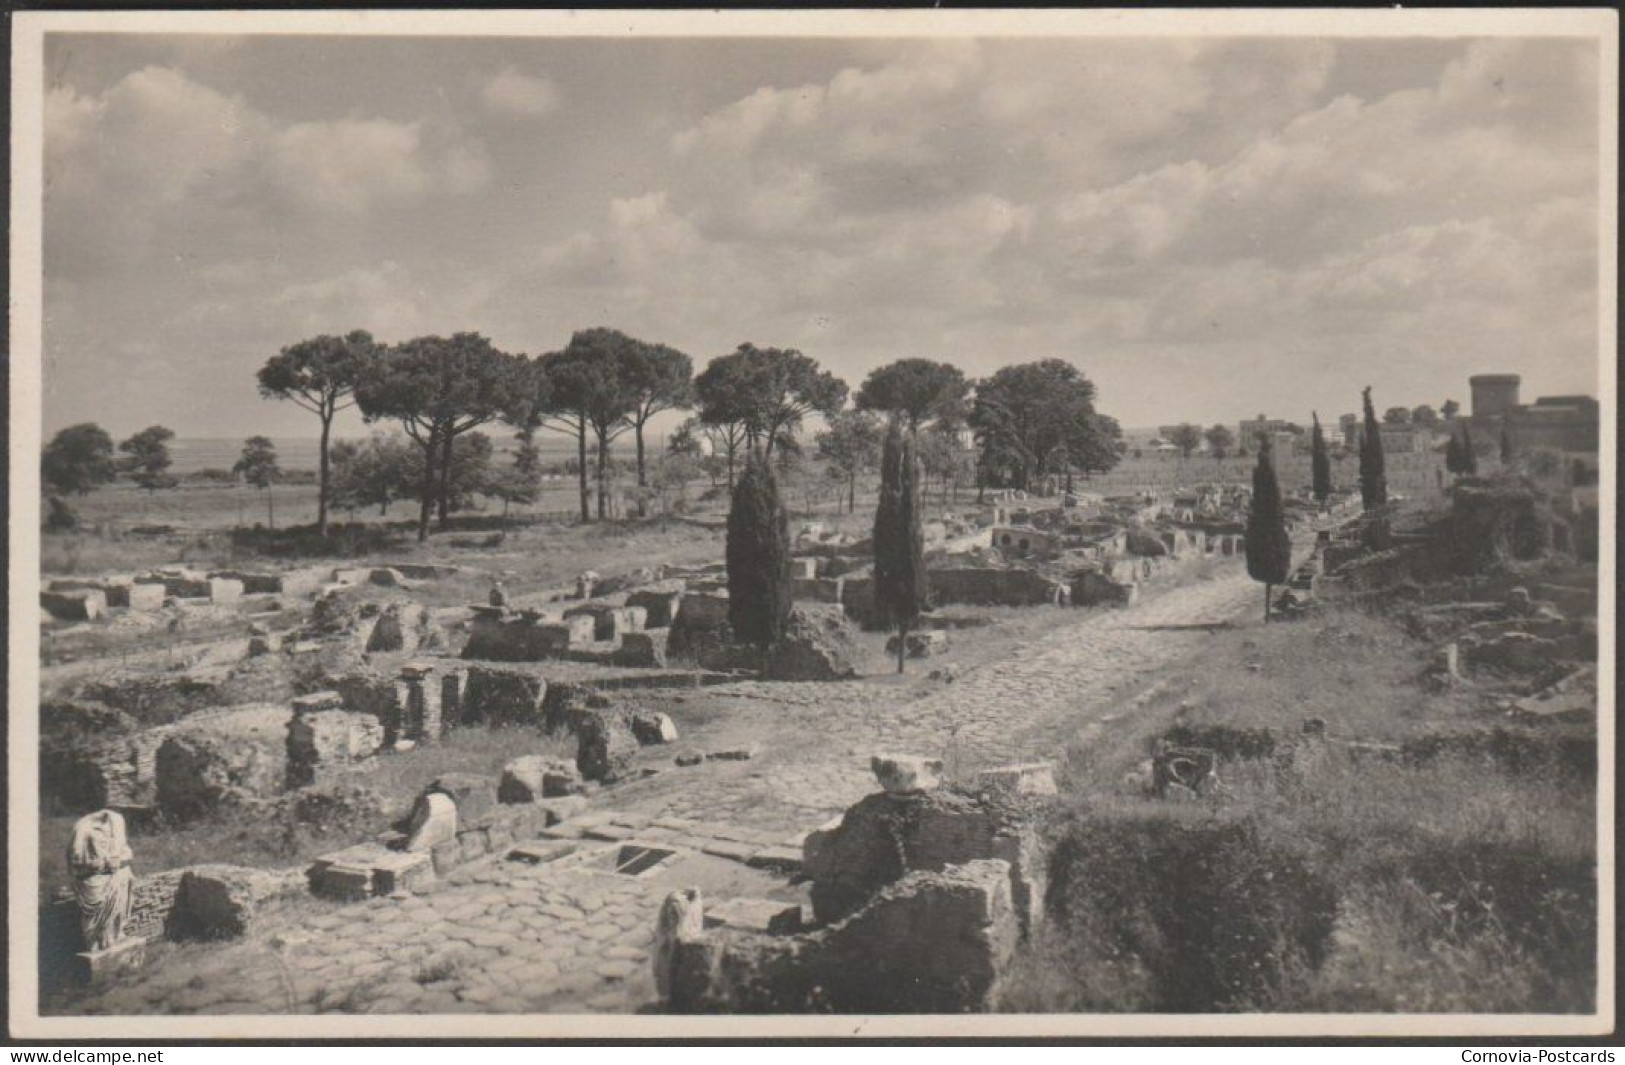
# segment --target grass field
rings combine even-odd
[[[1085,907],[1094,917],[1052,923],[1017,963],[1008,1009],[1132,1011],[1188,1008],[1400,1012],[1561,1012],[1590,1010],[1595,987],[1595,778],[1555,758],[1516,763],[1482,754],[1446,755],[1424,762],[1363,755],[1330,745],[1311,757],[1300,743],[1297,758],[1237,757],[1221,764],[1222,791],[1197,805],[1171,805],[1138,795],[1139,768],[1154,738],[1175,724],[1248,743],[1262,729],[1292,745],[1311,716],[1334,738],[1396,745],[1417,737],[1491,727],[1484,696],[1469,689],[1433,694],[1419,684],[1430,650],[1381,613],[1334,607],[1303,621],[1217,632],[1207,649],[1169,672],[1148,705],[1065,753],[1062,776],[1067,808],[1051,832],[1063,849],[1070,835],[1082,841],[1109,885],[1079,874],[1065,900],[1051,879],[1051,910]],[[1187,892],[1179,877],[1225,884],[1216,898]],[[1303,900],[1325,897],[1319,911]]]

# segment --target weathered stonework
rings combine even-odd
[[[1000,975],[1020,939],[1019,923],[1011,901],[1009,868],[1003,861],[975,861],[930,872],[915,872],[886,887],[847,918],[829,927],[803,934],[775,935],[723,927],[706,929],[703,899],[695,888],[668,898],[658,920],[653,961],[657,988],[668,1010],[684,1013],[800,1013],[804,1012],[957,1013],[990,1010],[997,1004]]]

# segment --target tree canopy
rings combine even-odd
[[[323,335],[285,347],[262,366],[257,375],[260,394],[267,398],[287,400],[316,414],[320,420],[318,492],[318,531],[326,534],[330,464],[329,445],[332,420],[338,411],[354,406],[357,383],[370,373],[382,349],[369,332],[356,330],[343,337]]]
[[[149,490],[173,486],[176,482],[167,472],[172,463],[168,445],[175,435],[168,427],[153,425],[119,443],[119,450],[127,455],[124,465],[138,485]]]
[[[111,482],[117,475],[113,441],[107,432],[94,423],[81,423],[59,430],[43,450],[41,461],[42,482],[49,491],[58,494],[84,494],[99,485]]]
[[[769,456],[786,436],[795,434],[807,414],[817,412],[828,416],[839,412],[846,402],[848,386],[809,357],[794,349],[761,348],[745,342],[733,353],[715,358],[694,381],[703,423],[715,426],[737,424],[750,446],[762,445]]]
[[[660,412],[690,408],[695,402],[692,361],[688,355],[666,345],[634,341],[628,352],[628,370],[625,376],[632,402],[628,418],[634,433],[637,463],[637,479],[640,489],[648,485],[645,432],[649,420]],[[639,508],[643,514],[643,503],[640,495]]]
[[[1200,427],[1191,423],[1181,423],[1173,428],[1169,436],[1169,442],[1179,449],[1182,457],[1188,459],[1201,445],[1204,435]]]
[[[1221,423],[1209,427],[1203,435],[1208,444],[1210,451],[1215,459],[1223,459],[1235,445],[1235,434],[1225,425]]]
[[[1058,358],[1003,367],[978,385],[969,420],[982,445],[984,471],[1017,488],[1028,489],[1038,479],[1074,464],[1087,469],[1110,469],[1118,457],[1109,429],[1116,425],[1097,415],[1094,409],[1095,387],[1075,366]]]
[[[524,371],[522,360],[499,351],[484,337],[475,333],[458,333],[448,338],[430,336],[413,339],[395,347],[379,358],[356,390],[357,403],[368,421],[393,418],[424,453],[421,471],[419,540],[426,538],[431,507],[438,501],[440,522],[444,527],[451,509],[451,459],[455,438],[510,411],[518,385],[531,383],[531,372]]]
[[[270,438],[263,436],[252,436],[245,441],[239,458],[233,467],[233,473],[242,478],[244,482],[256,488],[265,489],[279,480],[281,472],[274,443]]]
[[[904,358],[878,368],[870,373],[854,397],[855,406],[860,410],[894,414],[904,419],[908,429],[917,430],[924,422],[940,419],[954,424],[963,419],[970,386],[962,371],[950,364],[919,358]]]
[[[364,443],[341,441],[333,445],[332,505],[353,510],[360,507],[379,506],[381,514],[387,514],[389,505],[398,499],[409,497],[413,490],[409,469],[414,450],[400,437],[375,433]]]
[[[880,419],[868,410],[856,410],[833,415],[828,420],[828,428],[817,436],[816,441],[819,455],[840,475],[847,488],[849,514],[855,509],[855,489],[857,477],[875,468],[879,459],[882,431]]]

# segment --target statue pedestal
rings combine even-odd
[[[76,953],[74,957],[73,977],[77,983],[87,984],[102,977],[140,967],[145,963],[148,939],[144,937],[128,937],[103,950]]]

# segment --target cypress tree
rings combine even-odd
[[[1379,426],[1371,398],[1371,389],[1368,385],[1363,391],[1363,426],[1360,444],[1360,470],[1362,505],[1368,511],[1385,505],[1387,501],[1387,491],[1385,469],[1385,458]]]
[[[787,518],[772,468],[759,453],[753,452],[734,488],[728,519],[725,557],[730,598],[729,619],[735,638],[764,650],[778,642],[785,632],[792,604],[791,555]]]
[[[1312,490],[1316,501],[1325,504],[1332,491],[1331,467],[1329,453],[1317,412],[1312,412],[1313,423],[1312,430]]]
[[[928,597],[919,496],[919,471],[913,434],[904,434],[898,421],[892,421],[883,448],[880,491],[874,527],[875,568],[874,573],[875,604],[879,620],[888,628],[896,628],[898,635],[898,673],[904,672],[907,636],[927,604]]]
[[[1500,458],[1503,466],[1510,464],[1515,456],[1514,442],[1511,430],[1510,417],[1503,417],[1500,440]]]
[[[1462,429],[1463,436],[1462,447],[1462,472],[1469,475],[1474,475],[1478,472],[1476,450],[1472,442],[1470,431],[1470,425],[1464,422]]]
[[[1453,474],[1459,475],[1465,472],[1462,447],[1459,437],[1456,433],[1452,432],[1448,439],[1445,454],[1445,461],[1446,469]]]
[[[1265,621],[1269,622],[1272,587],[1286,581],[1291,565],[1291,540],[1285,524],[1280,487],[1273,465],[1272,447],[1266,437],[1259,444],[1257,461],[1253,473],[1253,489],[1244,541],[1245,555],[1249,576],[1265,585]]]

